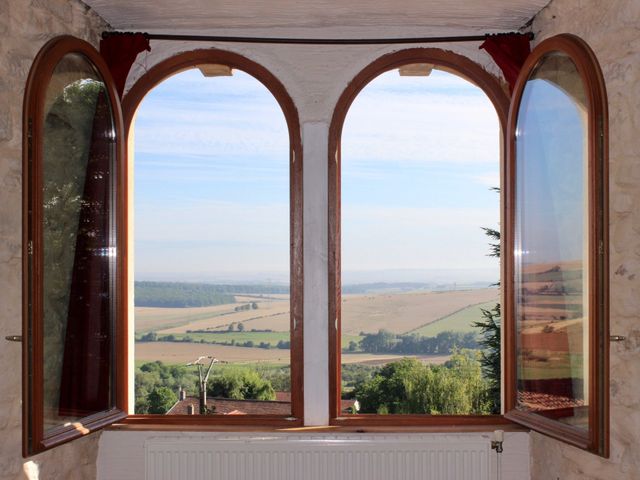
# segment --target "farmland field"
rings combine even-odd
[[[184,364],[192,361],[199,356],[213,356],[222,361],[237,364],[252,364],[263,363],[284,365],[289,364],[290,351],[286,349],[267,349],[193,343],[167,342],[137,342],[135,348],[136,362],[154,361],[159,360],[166,364]],[[342,363],[360,363],[370,365],[381,365],[406,356],[386,354],[381,355],[365,354],[342,354]],[[416,357],[425,363],[433,363],[440,364],[447,360],[449,356],[429,356],[425,355]]]
[[[272,349],[252,348],[194,343],[166,342],[138,342],[135,346],[135,356],[137,361],[152,361],[159,360],[167,364],[182,364],[193,361],[200,356],[214,356],[221,361],[239,364],[248,363],[254,363],[289,364],[291,352],[287,349]]]
[[[434,292],[415,292],[394,294],[386,293],[371,295],[343,295],[342,314],[342,333],[356,335],[362,332],[372,333],[384,329],[400,334],[414,331],[462,309],[472,306],[491,302],[494,303],[498,300],[499,290],[495,288]],[[450,329],[443,324],[444,331]]]
[[[279,342],[289,342],[290,313],[287,295],[281,294],[253,295],[235,294],[236,303],[204,307],[176,308],[135,307],[137,340],[144,335],[154,331],[157,341],[136,342],[136,360],[141,361],[160,360],[169,364],[191,361],[201,355],[213,355],[221,360],[236,363],[258,363],[289,364],[289,352],[288,348],[276,348]],[[473,332],[470,322],[481,319],[480,308],[492,308],[498,299],[498,288],[436,292],[424,291],[343,295],[343,326],[342,345],[345,350],[352,341],[358,344],[362,337],[359,333],[374,333],[383,328],[399,334],[416,333],[427,336],[434,336],[443,331]],[[390,353],[344,352],[342,356],[343,363],[384,364],[404,356]],[[427,363],[443,363],[449,355],[429,356],[412,355]],[[269,348],[257,348],[261,344],[268,344]],[[171,341],[164,341],[168,336]]]
[[[493,309],[498,301],[498,297],[494,300],[489,302],[469,306],[419,328],[409,332],[426,336],[434,336],[443,331],[468,332],[474,331],[475,327],[472,326],[473,322],[478,321],[482,318],[482,310],[489,310]]]
[[[479,313],[480,308],[492,307],[498,299],[498,288],[455,291],[343,295],[342,318],[342,330],[344,334],[356,336],[363,332],[375,332],[382,328],[398,333],[417,332],[423,334],[445,330],[464,331],[463,324]],[[290,317],[288,300],[267,298],[255,296],[236,296],[236,304],[220,305],[208,307],[174,308],[135,307],[136,333],[154,331],[160,334],[183,334],[192,331],[226,331],[231,323],[242,323],[245,330],[271,330],[275,332],[285,332],[289,330]],[[254,301],[259,308],[235,312],[236,307]],[[426,327],[435,322],[440,325]]]

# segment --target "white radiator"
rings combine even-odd
[[[146,480],[442,480],[490,480],[490,439],[481,436],[431,435],[416,434],[394,435],[373,435],[342,436],[315,438],[311,436],[235,436],[195,439],[186,437],[149,439],[145,442]]]

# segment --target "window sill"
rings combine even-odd
[[[280,418],[259,419],[253,418],[233,419],[233,424],[230,420],[218,418],[216,423],[207,422],[206,424],[196,418],[183,418],[177,416],[169,421],[166,417],[131,416],[112,426],[107,430],[124,431],[200,432],[236,432],[240,433],[257,432],[279,432],[295,434],[328,433],[444,433],[491,432],[497,429],[512,432],[526,432],[530,429],[515,424],[500,415],[481,417],[439,417],[437,424],[432,421],[434,417],[429,418],[430,424],[426,424],[423,416],[421,424],[416,423],[415,416],[408,418],[390,418],[381,422],[380,417],[368,418],[364,416],[332,418],[332,425],[320,426],[303,426],[300,419],[287,420]]]

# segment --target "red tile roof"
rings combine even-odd
[[[215,413],[225,415],[272,415],[287,416],[292,414],[291,409],[291,396],[290,392],[276,392],[276,400],[272,401],[256,400],[239,400],[223,398],[207,398],[207,407],[211,408],[215,407]],[[178,401],[167,413],[167,415],[188,415],[188,405],[193,406],[194,414],[199,414],[199,397],[187,396],[184,400]],[[350,409],[354,404],[356,400],[342,400],[341,407],[343,413],[351,413]]]
[[[275,401],[249,400],[238,400],[222,398],[207,398],[207,408],[215,408],[215,413],[225,415],[240,415],[244,414],[257,415],[279,415],[284,416],[291,415],[291,402]],[[199,398],[188,396],[185,400],[179,401],[166,413],[169,415],[188,415],[187,409],[189,405],[193,405],[195,414],[199,414]]]

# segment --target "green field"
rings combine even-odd
[[[437,336],[440,332],[447,331],[461,332],[465,333],[470,332],[476,332],[478,329],[472,326],[473,322],[483,320],[481,309],[488,310],[494,309],[496,301],[493,301],[470,306],[436,320],[428,324],[406,333],[414,333],[429,337]]]
[[[234,331],[232,332],[210,332],[196,333],[179,333],[173,334],[177,341],[181,341],[185,337],[191,337],[196,344],[202,340],[206,343],[225,344],[231,344],[232,341],[240,345],[251,340],[256,347],[262,342],[270,344],[274,349],[280,340],[285,342],[290,340],[290,336],[289,332],[258,332],[246,331],[242,332]],[[354,341],[358,343],[362,337],[351,335],[343,335],[342,340],[343,349],[347,347],[350,341]],[[137,334],[136,339],[138,341],[141,335]],[[158,334],[161,339],[166,335]]]

